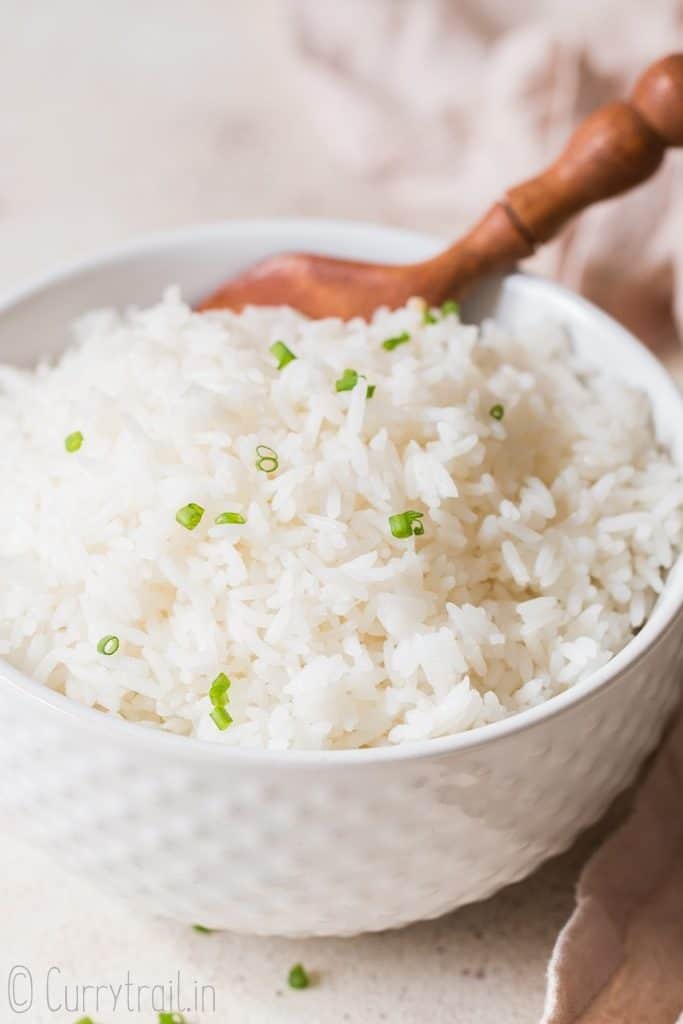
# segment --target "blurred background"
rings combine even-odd
[[[683,45],[683,0],[275,0],[3,0],[0,45],[0,291],[55,265],[149,232],[223,218],[286,216],[346,217],[405,225],[454,239],[508,186],[536,171],[557,154],[575,123],[598,104],[626,92],[648,62]],[[213,947],[169,922],[153,921],[65,876],[6,837],[0,862],[0,891],[8,927],[0,930],[0,962],[52,963],[58,935],[62,965],[78,979],[121,976],[133,952],[146,977],[164,977],[179,964],[219,988],[219,1006],[237,1007],[241,1024],[302,1020],[298,1007],[285,1010],[278,984],[284,965],[302,958],[323,969],[324,985],[308,994],[307,1008],[318,1024],[346,1019],[492,1022],[537,1020],[542,1005],[547,961],[559,928],[572,910],[578,870],[610,825],[603,823],[570,852],[488,902],[398,933],[317,944],[313,952],[297,943],[225,936]],[[683,377],[678,339],[683,321],[683,155],[670,153],[657,178],[633,194],[591,211],[532,261],[535,267],[581,290],[635,329]]]
[[[558,152],[574,123],[596,105],[627,90],[646,63],[682,43],[683,0],[321,0],[120,0],[95,4],[82,0],[3,0],[3,31],[0,46],[0,282],[7,285],[38,270],[144,232],[216,218],[301,215],[361,218],[412,226],[453,238],[507,186],[535,171]],[[682,264],[683,198],[681,159],[674,153],[656,180],[632,195],[592,211],[535,259],[535,266],[568,282],[618,315],[661,351],[671,355],[683,305],[676,288]]]

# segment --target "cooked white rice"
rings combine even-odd
[[[0,504],[0,656],[72,699],[140,722],[222,743],[279,748],[348,748],[441,736],[488,723],[551,698],[606,663],[644,623],[683,540],[683,489],[680,472],[656,443],[646,396],[582,364],[562,330],[548,323],[513,338],[494,325],[464,326],[454,314],[424,326],[420,301],[396,312],[379,311],[372,322],[311,321],[287,309],[251,309],[242,314],[193,314],[171,290],[160,305],[142,312],[91,314],[78,325],[76,343],[56,364],[29,372],[0,368],[0,440],[3,500]],[[220,671],[231,678],[228,708],[234,724],[220,732],[210,717],[209,686]],[[423,513],[424,536],[396,539],[387,517],[410,509]],[[194,532],[176,523],[176,511],[191,501],[207,510]],[[254,465],[259,443],[277,451],[279,470],[269,476]],[[281,339],[298,357],[280,372],[268,348]],[[335,382],[349,366],[362,375],[354,390],[336,393]],[[112,633],[121,640],[115,656],[98,654],[98,640]],[[242,513],[246,525],[214,525],[223,511]],[[76,430],[84,434],[81,450],[68,453],[63,439]],[[388,352],[381,342],[406,330],[411,340]],[[495,403],[505,407],[501,422],[489,413]]]

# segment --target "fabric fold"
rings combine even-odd
[[[637,794],[633,810],[624,824],[610,837],[585,866],[578,884],[576,910],[559,936],[548,969],[547,997],[542,1024],[674,1024],[683,1007],[683,715],[681,711]]]

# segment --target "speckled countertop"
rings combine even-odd
[[[276,0],[181,3],[177,0],[120,0],[115,4],[4,0],[0,66],[0,290],[53,265],[151,230],[230,216],[297,215],[345,216],[409,224],[410,211],[392,205],[377,183],[342,183],[313,139],[303,116],[285,38],[284,6]],[[44,857],[22,848],[12,840],[12,822],[4,822],[0,854],[0,1021],[68,1024],[83,1015],[55,1005],[75,998],[76,986],[124,983],[129,970],[139,984],[166,984],[180,971],[184,986],[215,985],[217,1013],[191,1015],[192,1024],[276,1024],[288,1022],[432,1022],[436,1024],[535,1024],[542,1007],[545,965],[557,932],[571,910],[574,880],[596,834],[583,839],[577,848],[494,898],[437,921],[396,932],[350,940],[298,942],[197,934],[94,891],[85,879],[67,878]],[[7,977],[14,964],[31,969],[35,1001],[30,1014],[14,1015],[7,1004]],[[286,971],[298,959],[319,975],[318,985],[304,993],[286,990]],[[112,1008],[105,1000],[95,1022],[154,1021],[154,1014]],[[45,976],[52,966],[52,984],[48,1006]],[[439,224],[419,223],[418,227],[438,230]]]
[[[536,1024],[542,1008],[545,964],[556,934],[572,907],[572,885],[590,843],[586,842],[493,899],[437,920],[402,930],[352,939],[297,941],[243,937],[227,934],[201,935],[174,923],[139,914],[134,907],[95,891],[84,881],[67,877],[43,858],[13,844],[9,827],[0,852],[0,895],[3,911],[0,933],[0,1021],[28,1020],[33,1024],[72,1024],[81,1014],[51,1012],[46,1005],[48,983],[52,1005],[78,995],[77,985],[124,984],[129,970],[134,984],[167,985],[180,972],[182,990],[191,1004],[195,984],[215,986],[217,1013],[187,1015],[192,1024],[377,1024]],[[13,1016],[6,1006],[6,980],[14,964],[30,967],[36,1000],[30,1016]],[[116,1024],[120,1021],[156,1024],[156,1015],[111,1008],[111,998],[103,997],[97,1024]],[[290,966],[300,960],[317,976],[315,987],[300,992],[287,989],[286,976]]]

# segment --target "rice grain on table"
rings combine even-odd
[[[76,700],[134,721],[226,744],[280,748],[342,748],[403,742],[466,730],[543,702],[604,665],[646,620],[683,541],[683,486],[680,470],[656,443],[647,396],[583,362],[559,327],[544,322],[513,336],[491,323],[477,329],[449,314],[425,325],[420,301],[365,322],[311,321],[289,309],[248,309],[243,313],[194,314],[173,290],[149,310],[90,314],[77,325],[75,343],[57,363],[29,372],[0,367],[0,443],[4,500],[0,504],[0,656]],[[231,680],[222,705],[233,722],[217,729],[209,689],[220,672]],[[410,513],[408,536],[393,537],[388,517]],[[353,389],[336,391],[336,384],[350,368],[359,376]],[[114,655],[103,657],[97,643],[110,636],[120,643]],[[260,444],[272,450],[276,460],[257,465]],[[408,333],[409,339],[389,351],[382,342]],[[79,432],[83,441],[67,450],[64,439]],[[295,357],[278,369],[281,346]]]

